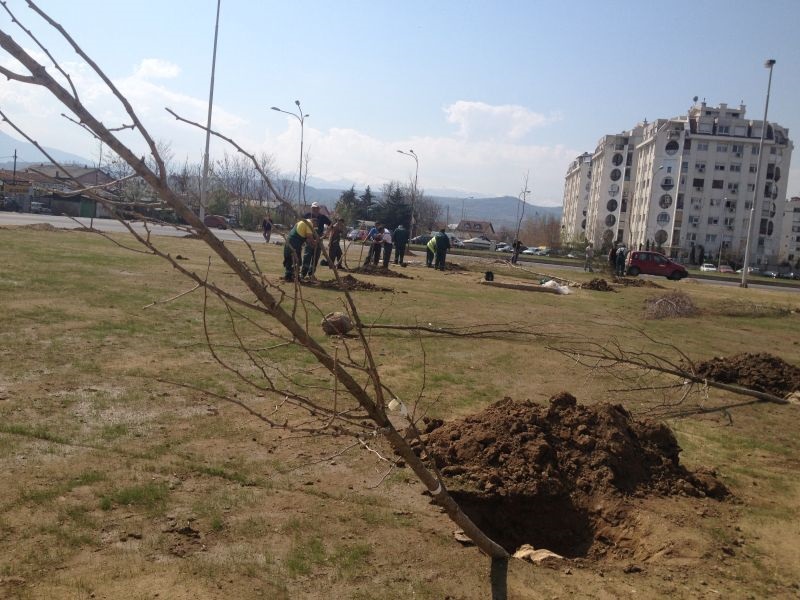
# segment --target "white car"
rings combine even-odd
[[[700,271],[708,272],[711,271],[717,271],[717,269],[715,265],[711,263],[703,263],[700,267]]]
[[[486,238],[480,237],[477,237],[469,239],[463,241],[463,247],[470,249],[488,250],[491,246],[492,242]]]

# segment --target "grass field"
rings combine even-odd
[[[486,598],[488,559],[452,540],[453,525],[429,501],[409,470],[398,470],[384,480],[386,465],[367,450],[340,451],[351,442],[274,431],[219,395],[235,398],[267,412],[275,403],[220,367],[207,348],[203,320],[221,356],[255,377],[236,353],[237,340],[254,349],[274,368],[295,374],[295,384],[309,390],[325,376],[293,346],[273,344],[277,326],[261,318],[231,334],[229,315],[217,301],[204,314],[202,291],[181,295],[194,286],[162,259],[125,249],[93,234],[34,228],[0,230],[0,598]],[[800,366],[800,293],[660,280],[665,289],[625,287],[611,294],[577,289],[564,296],[478,286],[481,273],[490,268],[499,280],[538,280],[537,270],[585,282],[590,275],[545,265],[512,270],[505,264],[454,259],[466,270],[441,273],[424,268],[420,255],[403,272],[409,279],[357,276],[395,291],[354,293],[364,323],[446,326],[513,323],[539,335],[474,339],[373,329],[370,341],[386,384],[396,395],[445,420],[471,413],[505,396],[544,403],[558,391],[570,391],[581,403],[620,402],[637,416],[664,414],[664,403],[677,400],[653,389],[625,391],[611,372],[585,369],[546,347],[560,339],[617,340],[628,347],[660,352],[672,343],[695,361],[742,352],[768,352]],[[577,561],[553,569],[512,561],[509,577],[511,598],[577,598],[662,597],[791,598],[800,595],[800,487],[796,475],[800,465],[799,406],[757,403],[711,389],[685,400],[667,417],[683,448],[682,461],[691,468],[703,465],[715,468],[736,499],[729,502],[684,498],[650,498],[630,527],[641,548],[625,563]],[[158,241],[182,266],[240,293],[241,286],[198,240],[165,238]],[[646,299],[675,289],[685,291],[702,311],[697,317],[651,321],[642,319]],[[321,316],[343,306],[340,293],[304,286],[305,308],[299,312],[322,345],[334,347],[318,327]],[[260,246],[254,253],[268,281],[281,274],[281,248]],[[245,245],[228,244],[244,261],[253,262]]]

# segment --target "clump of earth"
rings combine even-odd
[[[695,365],[695,374],[720,383],[733,384],[776,396],[783,397],[794,392],[800,391],[800,369],[769,353],[742,353],[728,357],[716,357],[712,359]]]
[[[474,522],[511,553],[524,544],[548,549],[567,557],[600,557],[621,544],[630,543],[626,517],[636,497],[675,495],[723,499],[729,492],[711,470],[688,471],[679,462],[680,447],[668,426],[651,420],[635,420],[621,405],[604,403],[591,406],[581,406],[571,394],[563,392],[551,398],[548,406],[505,398],[477,414],[450,423],[428,423],[423,439],[456,500]]]
[[[580,286],[581,289],[587,289],[596,291],[613,292],[614,290],[612,286],[603,278],[593,278],[591,281],[583,283]]]

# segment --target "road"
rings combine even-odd
[[[64,216],[45,215],[26,213],[0,212],[0,226],[19,226],[46,223],[61,229],[75,229],[90,226],[90,218],[72,218]],[[226,241],[239,241],[240,237],[250,243],[263,243],[263,238],[260,232],[241,230],[237,231],[213,229],[211,231],[220,239]],[[129,233],[124,225],[115,219],[101,219],[95,218],[91,224],[95,229],[108,233]],[[152,235],[180,237],[186,236],[186,232],[169,226],[150,224],[149,228]],[[145,233],[144,224],[138,221],[133,221],[129,224],[138,232]],[[279,234],[272,233],[272,242],[283,243],[283,237]]]
[[[72,229],[91,226],[88,218],[72,218],[63,216],[45,215],[26,213],[4,212],[0,211],[0,226],[17,226],[41,223],[48,223],[57,228]],[[212,229],[211,231],[220,239],[226,241],[240,241],[240,237],[250,243],[264,243],[260,232],[241,230],[237,231]],[[800,286],[782,284],[773,281],[761,282],[752,276],[748,281],[749,287],[761,289],[778,289],[800,293]],[[94,228],[107,233],[127,233],[127,229],[118,221],[113,219],[94,219],[93,224]],[[167,226],[150,224],[150,230],[153,235],[180,237],[186,236],[186,232]],[[703,284],[730,286],[738,286],[740,281],[708,278],[692,274],[690,277]],[[541,263],[530,257],[521,257],[521,266],[527,266],[552,264],[545,261]],[[140,221],[129,222],[136,231],[144,233],[144,226]],[[559,268],[582,270],[582,265],[558,264]],[[283,243],[283,237],[279,234],[273,233],[271,243]],[[489,264],[494,261],[489,257],[477,257]],[[457,252],[451,256],[467,257],[468,255]],[[501,260],[509,257],[503,253]]]

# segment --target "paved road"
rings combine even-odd
[[[64,216],[44,215],[26,213],[0,212],[0,226],[26,225],[44,223],[48,223],[57,228],[68,229],[73,229],[90,226],[90,218],[72,218]],[[220,239],[226,241],[236,241],[240,239],[237,234],[250,243],[263,243],[263,238],[259,232],[240,230],[233,231],[227,230],[212,229],[211,231]],[[114,219],[99,219],[95,218],[92,225],[95,229],[109,233],[127,233],[127,229],[118,221]],[[185,236],[187,232],[168,226],[150,224],[150,229],[153,235],[181,237]],[[144,233],[144,225],[140,222],[134,221],[130,223],[136,231]],[[281,235],[273,233],[271,241],[282,243],[283,239]]]

